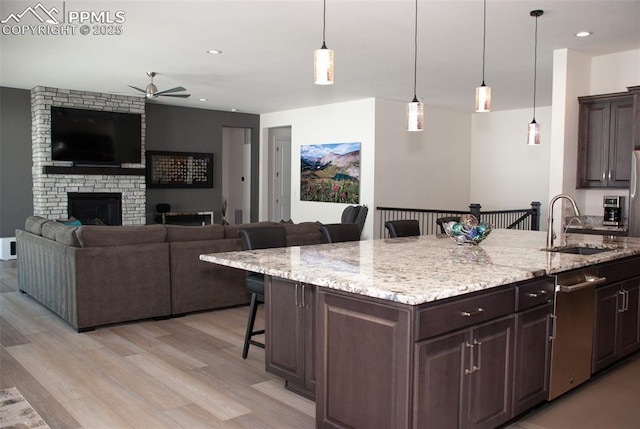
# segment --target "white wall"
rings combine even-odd
[[[421,132],[407,132],[406,127],[406,102],[376,99],[376,118],[375,203],[379,206],[415,208],[466,210],[471,202],[469,198],[469,167],[471,156],[469,149],[471,134],[471,122],[469,114],[425,106],[425,129]]]
[[[268,218],[268,128],[290,126],[292,131],[291,144],[292,173],[291,216],[294,222],[315,221],[326,223],[339,223],[346,204],[300,201],[300,145],[331,143],[352,142],[361,142],[361,159],[360,204],[369,206],[369,213],[363,232],[362,239],[369,239],[373,237],[374,188],[375,166],[375,99],[371,98],[355,101],[273,113],[261,115],[260,158],[260,205],[259,210],[261,221]]]
[[[542,203],[541,211],[545,214],[549,181],[549,165],[551,122],[551,107],[536,107],[536,120],[541,126],[541,144],[537,146],[530,146],[526,144],[527,128],[532,119],[532,109],[524,109],[472,114],[472,128],[470,173],[470,201],[480,203],[485,210],[519,209],[528,208],[533,200]],[[547,228],[542,215],[541,229]]]
[[[640,49],[600,56],[592,58],[591,67],[590,93],[585,95],[591,95],[612,93],[619,92],[625,92],[627,87],[640,85]]]

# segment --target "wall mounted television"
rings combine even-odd
[[[72,161],[74,165],[87,166],[118,166],[123,163],[141,163],[142,146],[141,141],[141,114],[88,110],[51,106],[51,147],[52,161]]]

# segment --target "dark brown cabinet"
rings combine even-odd
[[[628,188],[630,179],[631,159],[631,153],[634,148],[634,129],[636,125],[636,112],[634,108],[635,95],[631,93],[614,94],[579,97],[579,119],[577,188]]]
[[[492,321],[470,329],[456,332],[421,342],[416,345],[416,365],[417,379],[415,384],[414,405],[414,428],[428,427],[437,428],[493,428],[511,419],[511,398],[514,327],[514,315]]]
[[[550,338],[552,325],[551,323],[552,303],[521,312],[516,315],[516,339],[513,399],[514,416],[522,413],[536,405],[547,400],[549,396],[549,383],[551,342]]]
[[[616,362],[640,348],[640,314],[639,310],[640,294],[640,276],[628,280],[600,287],[596,291],[596,313],[592,362],[592,372],[596,372]]]
[[[315,399],[315,349],[314,345],[315,331],[315,298],[316,286],[288,281],[277,278],[271,278],[266,282],[265,295],[265,303],[268,308],[265,313],[266,346],[265,350],[266,370],[285,379],[285,386],[289,389],[311,399]]]

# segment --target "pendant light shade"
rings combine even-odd
[[[323,38],[322,47],[314,51],[314,83],[320,85],[329,85],[334,83],[334,51],[327,48],[325,41],[326,17],[326,0],[323,0]]]
[[[540,124],[538,124],[534,118],[528,126],[527,145],[540,145],[540,133],[541,129]]]
[[[476,92],[475,111],[478,112],[489,112],[491,109],[491,87],[486,86],[483,80],[481,87],[480,86],[476,88]]]
[[[424,127],[424,107],[423,103],[419,101],[415,96],[413,101],[407,104],[407,131],[422,131]]]
[[[424,125],[424,107],[423,103],[419,101],[416,94],[417,78],[417,43],[418,3],[417,0],[415,2],[415,15],[414,38],[414,94],[412,102],[407,104],[406,112],[407,118],[407,131],[423,131]]]
[[[537,70],[537,28],[538,18],[543,14],[543,10],[534,10],[530,12],[530,16],[535,18],[534,54],[534,69],[533,92],[533,117],[532,122],[528,125],[527,140],[528,145],[540,145],[540,124],[537,123],[535,118],[536,96]]]
[[[486,0],[484,0],[483,19],[483,47],[482,70],[482,85],[476,88],[475,107],[475,112],[489,112],[491,109],[491,88],[485,85],[485,68],[486,46]]]

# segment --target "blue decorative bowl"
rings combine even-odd
[[[475,216],[468,214],[462,216],[458,222],[453,221],[443,224],[444,229],[448,236],[455,242],[460,245],[476,245],[483,241],[488,236],[492,230],[492,225],[483,222],[479,222]]]

